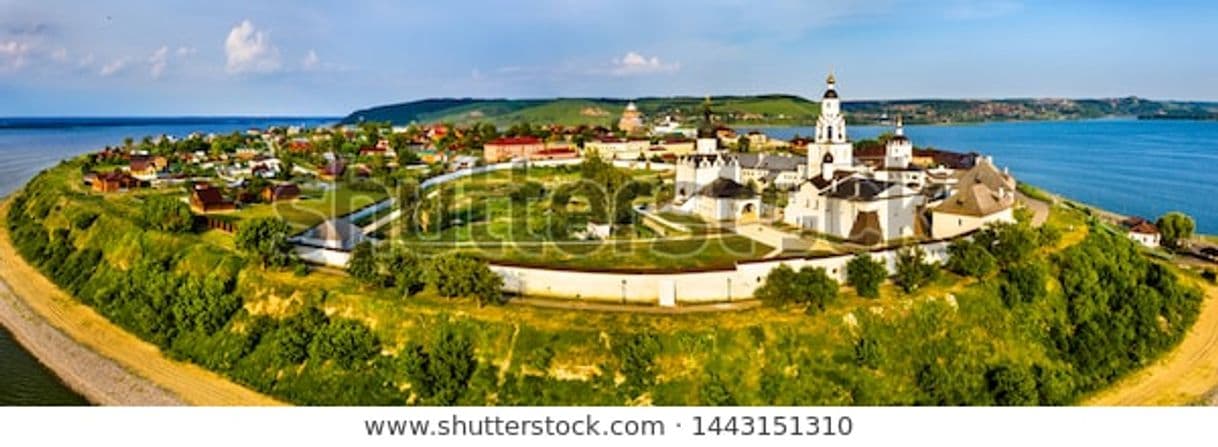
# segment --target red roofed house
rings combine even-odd
[[[1129,217],[1122,223],[1128,229],[1128,235],[1130,239],[1147,247],[1154,248],[1159,247],[1161,242],[1161,236],[1157,227],[1152,223],[1140,217]]]
[[[219,189],[212,187],[208,185],[200,184],[193,189],[189,200],[192,210],[200,214],[212,212],[219,212],[232,211],[236,209],[234,202],[225,198]]]
[[[300,196],[301,192],[298,186],[292,183],[284,183],[265,187],[261,192],[261,196],[264,202],[269,203],[292,200],[296,199]]]

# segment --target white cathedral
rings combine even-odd
[[[898,117],[892,138],[886,142],[882,162],[870,165],[856,162],[834,76],[829,74],[813,143],[808,144],[807,157],[761,154],[733,154],[719,149],[712,133],[700,133],[697,153],[679,159],[677,164],[675,210],[700,215],[703,219],[714,222],[741,223],[757,221],[761,205],[754,189],[744,185],[764,188],[772,185],[788,192],[787,206],[775,210],[776,220],[805,231],[868,245],[913,238],[943,239],[970,232],[994,221],[1014,221],[1015,181],[1007,172],[998,170],[989,157],[977,157],[972,166],[951,168],[940,166],[928,168],[916,166],[913,147]],[[708,102],[704,126],[712,128]]]

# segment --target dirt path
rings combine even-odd
[[[1202,285],[1206,294],[1198,320],[1187,334],[1181,344],[1157,362],[1122,380],[1100,393],[1086,400],[1084,404],[1106,406],[1187,405],[1205,401],[1208,405],[1218,405],[1214,392],[1218,385],[1218,286]]]
[[[229,405],[282,405],[278,401],[243,387],[196,365],[171,360],[162,355],[158,348],[121,329],[90,308],[64,293],[19,256],[12,244],[5,220],[9,204],[6,200],[0,207],[0,303],[0,319],[34,355],[73,388],[95,403],[107,405],[165,405],[182,404],[216,406]]]

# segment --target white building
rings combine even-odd
[[[830,74],[826,80],[827,89],[822,98],[820,112],[816,126],[816,134],[814,142],[808,145],[807,170],[809,176],[821,175],[827,179],[832,177],[837,170],[849,170],[853,168],[853,147],[848,138],[845,120],[836,88],[834,75]]]
[[[718,178],[700,190],[694,196],[692,200],[694,212],[707,222],[725,222],[745,223],[756,222],[761,203],[758,195],[748,187],[726,178]]]
[[[1132,240],[1148,248],[1156,248],[1160,246],[1161,242],[1161,235],[1156,225],[1140,217],[1132,217],[1122,222],[1128,231],[1128,237]]]
[[[950,238],[979,229],[990,223],[999,222],[1015,222],[1013,211],[1015,200],[1016,180],[1008,173],[997,169],[990,157],[978,157],[977,165],[961,174],[952,194],[939,205],[932,209],[932,229],[931,236],[936,239]]]
[[[828,180],[818,177],[803,184],[792,196],[784,210],[784,222],[800,228],[868,245],[872,245],[891,240],[917,236],[918,212],[925,199],[920,191],[903,184],[872,179],[856,174],[839,173],[835,178]]]

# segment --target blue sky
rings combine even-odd
[[[341,115],[359,107],[432,97],[510,97],[683,95],[781,93],[818,97],[826,70],[837,72],[840,90],[847,99],[1143,96],[1160,99],[1218,100],[1217,2],[955,0],[935,1],[868,0],[864,1],[467,1],[419,2],[397,1],[136,1],[0,0],[0,116],[47,115],[170,115],[225,114]]]

